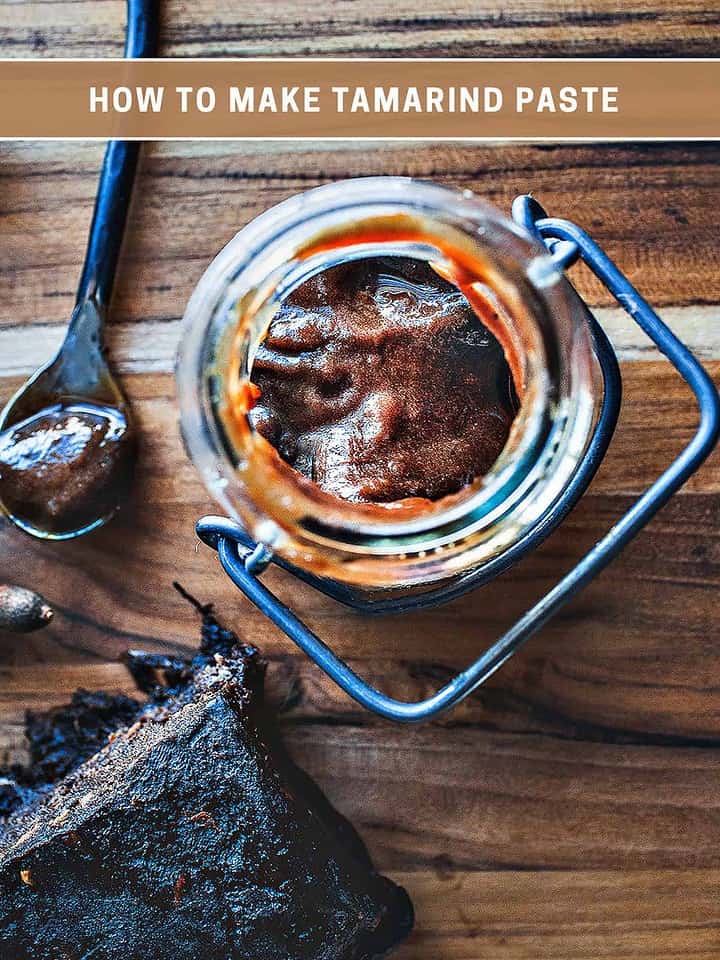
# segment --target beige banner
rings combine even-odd
[[[683,139],[720,137],[720,60],[673,61],[509,60],[174,60],[142,61],[100,60],[64,61],[0,61],[0,138],[271,138],[498,138]]]

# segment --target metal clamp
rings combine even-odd
[[[667,357],[696,395],[700,418],[695,435],[680,455],[578,564],[473,663],[428,699],[410,703],[388,697],[362,679],[261,582],[258,576],[270,560],[288,566],[249,538],[241,526],[225,518],[205,517],[196,525],[199,537],[216,549],[224,571],[248,598],[353,699],[376,714],[395,721],[410,723],[429,720],[451,709],[483,683],[581,589],[603,570],[624,548],[699,467],[716,444],[720,431],[720,399],[712,380],[695,357],[671,331],[605,253],[581,228],[569,221],[549,217],[533,197],[518,197],[513,205],[513,217],[530,232],[542,239],[558,264],[565,268],[581,258],[629,315]],[[621,392],[620,375],[613,349],[600,325],[588,311],[588,320],[604,383],[603,401],[587,454],[562,497],[537,527],[518,545],[461,582],[402,600],[359,602],[351,589],[316,578],[290,567],[292,572],[340,601],[370,612],[399,612],[449,600],[491,579],[547,536],[565,516],[588,485],[607,449],[617,420]]]

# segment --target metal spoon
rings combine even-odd
[[[0,415],[0,434],[39,414],[68,407],[96,411],[101,423],[103,416],[114,425],[115,436],[127,441],[126,455],[134,460],[134,438],[128,404],[107,363],[103,342],[103,326],[107,315],[135,177],[140,147],[138,142],[110,141],[106,149],[88,241],[87,250],[74,308],[65,339],[55,358],[36,372],[10,400]],[[3,488],[2,462],[0,463],[0,506],[14,523],[30,534],[45,539],[68,539],[97,528],[112,517],[126,495],[132,468],[112,473],[114,491],[96,491],[98,497],[90,501],[98,505],[97,516],[84,516],[77,510],[77,521],[68,529],[50,529],[19,510],[16,497],[11,505]],[[151,0],[128,0],[125,58],[151,57],[157,48],[158,4]],[[54,457],[62,444],[69,450],[74,439],[68,430],[47,454]],[[42,469],[38,472],[37,480],[42,481]]]

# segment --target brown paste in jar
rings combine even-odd
[[[132,474],[134,437],[127,421],[119,410],[87,404],[58,404],[46,408],[0,433],[0,498],[6,510],[16,518],[48,533],[60,534],[78,530],[110,515],[125,496]]]
[[[414,497],[434,500],[456,492],[490,469],[504,447],[518,407],[514,383],[503,349],[457,288],[440,277],[427,263],[404,257],[374,257],[338,265],[304,282],[289,295],[274,317],[256,355],[251,374],[258,398],[250,415],[257,430],[273,446],[284,461],[329,494],[350,501],[382,504]]]

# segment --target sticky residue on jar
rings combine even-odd
[[[519,406],[513,378],[501,344],[482,322],[461,291],[438,275],[429,264],[413,259],[395,256],[366,258],[335,266],[302,283],[281,305],[256,353],[251,375],[258,394],[250,415],[253,425],[287,464],[326,493],[345,500],[381,504],[416,498],[433,501],[458,491],[490,470],[504,447]]]
[[[21,523],[51,534],[61,534],[80,530],[112,514],[126,496],[131,480],[134,458],[134,436],[124,415],[117,409],[79,403],[53,405],[24,420],[14,424],[0,434],[0,496],[4,509]]]

